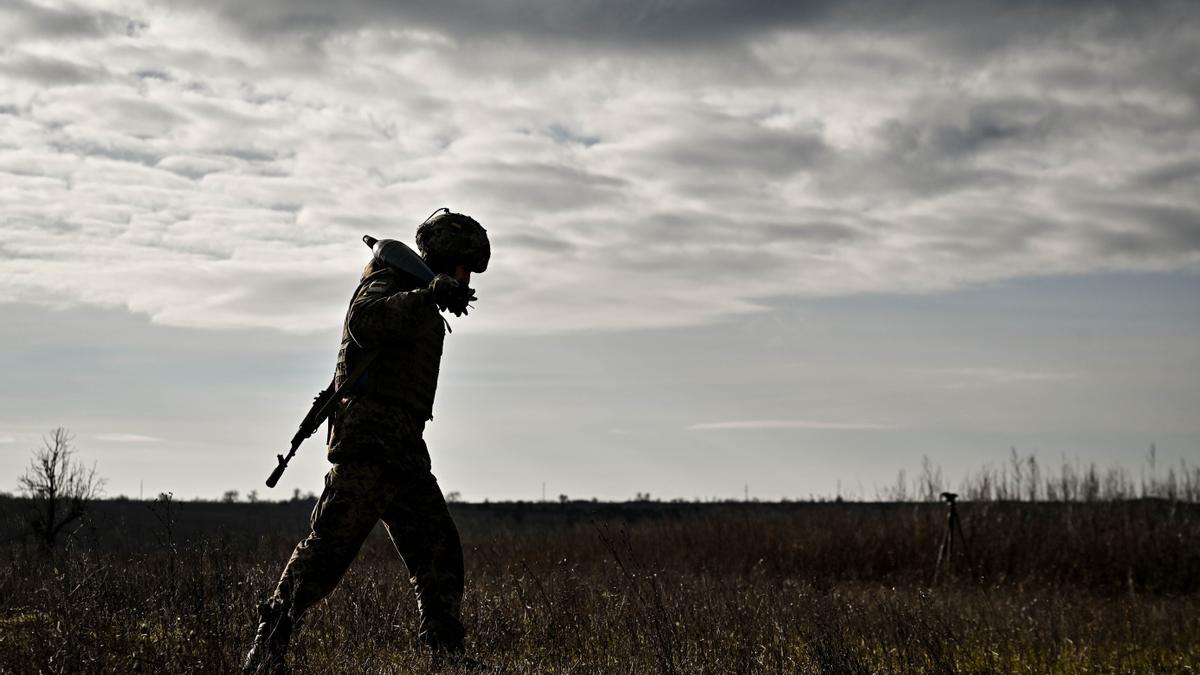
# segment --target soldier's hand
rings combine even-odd
[[[430,283],[429,287],[432,291],[434,302],[440,311],[449,311],[460,317],[467,313],[468,304],[476,299],[474,292],[471,288],[460,283],[451,276],[444,274],[438,274]]]
[[[453,278],[446,274],[438,274],[432,280],[428,286],[432,293],[433,300],[438,309],[443,311],[447,309],[453,301],[461,285]]]
[[[452,312],[456,316],[462,316],[468,313],[469,304],[477,299],[474,290],[467,286],[460,284],[453,294],[450,302],[447,307],[448,311]]]

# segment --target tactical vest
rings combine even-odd
[[[422,424],[431,418],[445,336],[445,323],[436,308],[430,305],[403,317],[403,328],[389,333],[380,345],[367,345],[379,352],[356,385],[350,391],[350,396],[364,396],[401,407],[414,423]],[[389,295],[419,288],[415,282],[387,268],[369,273],[364,277],[352,298],[343,332],[336,369],[336,386],[340,385],[368,350],[356,342],[350,331],[350,313],[355,303],[369,284],[380,281],[386,284],[384,292]]]

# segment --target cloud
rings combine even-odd
[[[649,5],[633,0],[603,3],[550,3],[539,0],[526,0],[484,5],[458,0],[435,2],[382,3],[360,0],[332,6],[319,0],[304,0],[297,2],[221,3],[221,16],[248,33],[275,35],[325,35],[356,31],[370,25],[415,26],[441,34],[452,35],[469,43],[499,38],[529,38],[570,42],[590,42],[660,48],[685,46],[698,48],[735,40],[781,26],[801,26],[825,14],[833,3],[823,2],[788,3],[705,0],[698,2],[662,2]]]
[[[850,423],[802,420],[744,420],[740,421],[729,421],[697,424],[687,427],[688,430],[769,430],[784,429],[807,430],[885,430],[899,428],[893,425],[869,423]]]
[[[926,293],[1027,275],[1200,268],[1195,145],[1200,124],[1200,24],[1195,3],[1144,3],[1133,9],[1070,3],[922,3],[797,4],[717,2],[554,5],[524,0],[482,8],[460,3],[292,2],[139,4],[106,9],[16,4],[6,10],[25,27],[0,58],[0,189],[3,195],[0,300],[123,307],[166,324],[213,328],[264,327],[307,333],[334,327],[366,257],[361,234],[408,238],[428,213],[442,204],[478,217],[494,238],[494,264],[477,281],[481,302],[468,320],[476,331],[516,333],[639,329],[715,322],[766,310],[768,298],[869,293]]]
[[[1174,251],[1200,250],[1200,208],[1172,204],[1116,202],[1105,200],[1093,205],[1096,216],[1108,225],[1095,242],[1102,253],[1116,256],[1125,255],[1154,259]]]
[[[28,81],[39,85],[50,86],[70,85],[101,80],[106,76],[103,69],[74,63],[60,59],[19,53],[15,54],[0,55],[0,75]]]
[[[9,45],[15,41],[33,39],[54,39],[58,40],[102,37],[114,34],[135,34],[145,27],[141,21],[119,14],[90,8],[70,3],[54,3],[58,6],[25,0],[7,0],[0,8],[0,16],[5,19],[0,35],[6,37]]]
[[[159,442],[163,439],[145,435],[130,433],[103,433],[93,436],[98,440],[114,442],[133,443],[138,443]]]
[[[1158,189],[1180,186],[1188,186],[1193,189],[1200,185],[1200,159],[1186,159],[1147,170],[1135,176],[1131,177],[1131,181],[1138,187]]]
[[[1081,377],[1079,373],[1068,372],[1034,371],[994,367],[972,367],[970,368],[941,369],[930,372],[940,382],[939,386],[948,389],[966,389],[1036,383],[1040,384],[1072,380]]]

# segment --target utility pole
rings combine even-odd
[[[543,480],[542,485],[542,502],[546,502],[546,484]]]
[[[749,501],[748,490],[748,484],[747,482],[744,486],[744,501],[747,502]]]

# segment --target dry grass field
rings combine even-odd
[[[491,671],[521,673],[912,673],[1128,673],[1193,672],[1200,666],[1200,506],[1182,497],[1113,499],[1102,490],[1045,502],[1045,479],[1037,502],[994,498],[959,503],[974,566],[958,555],[943,578],[933,580],[939,542],[945,529],[945,507],[935,502],[658,503],[512,503],[452,505],[464,537],[468,570],[464,615],[472,651]],[[0,673],[114,672],[195,673],[233,672],[251,636],[255,605],[272,585],[292,546],[304,533],[310,501],[247,504],[113,500],[96,503],[73,537],[48,556],[26,538],[11,539],[0,548]],[[431,665],[415,641],[415,605],[403,568],[381,531],[375,532],[338,590],[308,615],[292,656],[299,673],[397,673],[429,671]],[[18,527],[26,501],[0,498],[5,528]]]

